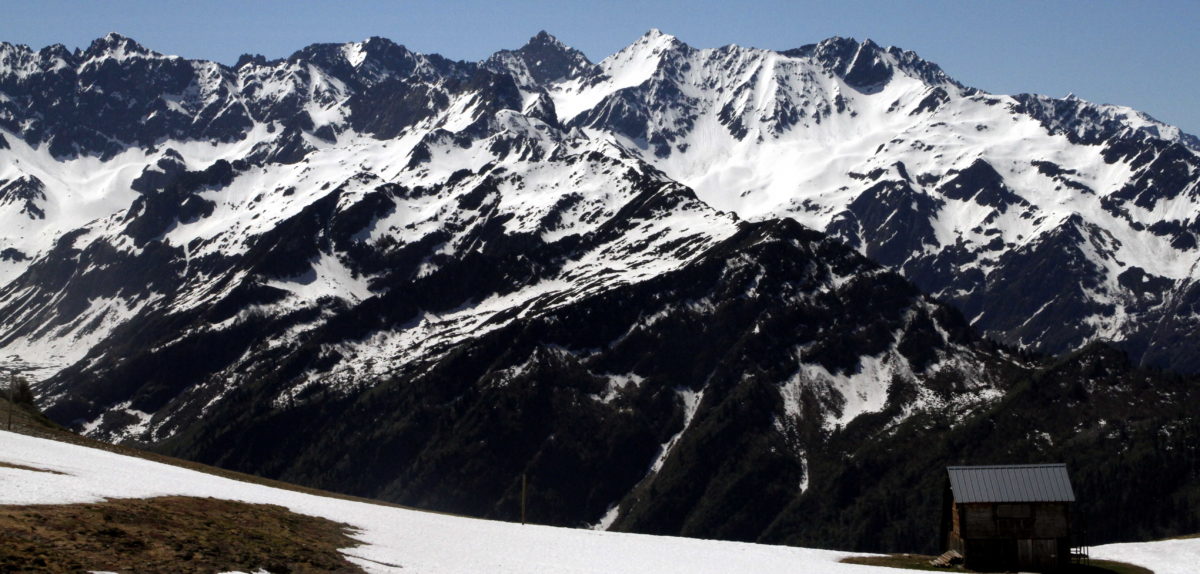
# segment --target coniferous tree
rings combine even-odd
[[[35,399],[29,384],[24,378],[19,376],[13,378],[10,384],[14,386],[11,395],[13,402],[18,405],[34,406]]]

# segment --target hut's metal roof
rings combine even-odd
[[[962,503],[991,502],[1074,502],[1075,498],[1065,464],[1042,464],[1034,465],[958,466],[947,467],[950,482],[955,502]]]

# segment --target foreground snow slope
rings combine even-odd
[[[351,561],[372,572],[439,573],[469,572],[638,573],[669,572],[705,573],[752,572],[799,572],[887,574],[889,569],[841,564],[837,561],[850,553],[800,548],[580,530],[469,519],[316,496],[231,480],[177,467],[93,449],[0,431],[0,463],[16,464],[65,474],[0,467],[0,505],[96,502],[103,499],[171,495],[209,497],[281,505],[300,513],[323,517],[355,526],[363,545],[343,550]]]
[[[173,495],[213,497],[256,503],[279,504],[296,512],[343,522],[358,528],[362,545],[343,550],[351,561],[371,572],[444,573],[539,573],[667,573],[786,572],[888,574],[896,570],[838,563],[851,552],[844,552],[611,532],[578,530],[464,518],[311,495],[223,478],[123,455],[0,431],[0,464],[14,464],[61,473],[38,472],[0,466],[0,504],[47,504],[97,502],[109,498],[144,497]],[[1092,549],[1092,557],[1139,564],[1162,574],[1189,574],[1200,561],[1200,538],[1147,543],[1105,545]]]
[[[1180,540],[1166,540],[1153,542],[1110,544],[1092,549],[1091,556],[1098,559],[1119,561],[1141,565],[1152,570],[1157,574],[1191,574],[1196,572],[1200,564],[1200,538]]]
[[[84,447],[0,431],[0,462],[64,473],[37,472],[0,466],[0,505],[83,503],[115,498],[185,495],[281,505],[294,511],[350,524],[360,531],[355,536],[363,545],[343,550],[350,560],[371,572],[444,573],[460,572],[649,573],[805,572],[861,574],[889,574],[893,569],[842,564],[837,561],[851,553],[789,547],[536,526],[457,517],[329,498],[236,481],[181,468]],[[1157,574],[1184,574],[1194,572],[1194,565],[1200,562],[1200,539],[1105,545],[1093,549],[1093,557],[1135,563],[1152,569]]]

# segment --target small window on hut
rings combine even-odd
[[[995,514],[996,518],[1004,519],[1007,518],[1030,518],[1033,514],[1031,505],[1027,504],[996,504]]]

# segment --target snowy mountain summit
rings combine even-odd
[[[543,30],[535,36],[523,47],[517,50],[501,50],[484,62],[484,67],[495,72],[511,74],[520,85],[535,89],[539,86],[584,77],[594,76],[597,72],[597,67],[582,53],[564,44]]]
[[[0,45],[0,354],[36,365],[37,389],[52,416],[93,436],[153,445],[183,456],[340,490],[475,515],[508,516],[515,503],[513,481],[532,473],[555,509],[544,521],[695,535],[794,540],[785,526],[806,511],[802,503],[780,509],[772,495],[797,500],[829,481],[813,468],[843,468],[849,437],[893,437],[902,423],[925,416],[963,417],[994,404],[1042,366],[1012,349],[1083,354],[1125,378],[1135,365],[1199,372],[1200,140],[1128,108],[1032,95],[993,95],[963,85],[912,52],[839,37],[781,52],[733,46],[701,50],[656,29],[596,64],[545,32],[477,63],[415,53],[385,38],[309,46],[282,60],[246,54],[233,66],[160,54],[113,33],[82,49]],[[1097,340],[1117,346],[1134,358],[1129,366],[1095,349]],[[719,509],[758,491],[737,517]],[[750,478],[742,468],[771,469]]]

